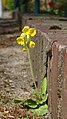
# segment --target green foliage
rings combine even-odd
[[[28,99],[24,100],[26,99],[15,98],[14,102],[15,100],[15,103],[20,103],[21,101],[21,104],[26,105],[28,108],[29,106],[30,111],[34,113],[33,114],[39,115],[43,115],[47,113],[48,113],[48,104],[47,106],[46,102],[48,98],[48,94],[46,93],[47,89],[47,79],[46,76],[43,80],[41,88],[41,90],[40,94],[35,90],[37,89],[33,89],[34,93],[34,95],[37,97],[34,99]]]
[[[67,0],[54,0],[54,5],[50,7],[51,12],[50,10],[50,12],[54,14],[56,14],[60,16],[62,16],[66,15],[67,17]],[[53,0],[51,0],[51,1],[52,1]]]
[[[37,106],[37,102],[31,99],[27,99],[25,102],[25,106],[26,105],[31,108],[36,108]]]
[[[35,87],[33,90],[32,88],[33,92],[33,93],[36,97],[38,100],[40,97],[40,96]]]
[[[28,0],[27,3],[27,12],[33,12],[34,8],[33,2],[30,0]],[[20,8],[21,6],[21,11],[24,12],[25,8],[25,6],[24,1],[21,1]]]
[[[42,103],[46,102],[47,98],[48,98],[48,94],[47,94],[44,96],[39,100],[37,100],[37,104],[39,105],[40,104],[44,104]]]
[[[47,79],[46,76],[43,80],[41,88],[41,96],[46,94],[47,86]]]
[[[34,6],[32,0],[29,0],[28,3],[28,12],[33,12],[34,8]]]
[[[27,116],[25,117],[23,118],[25,119],[29,119],[29,117]]]
[[[33,115],[34,114],[42,116],[46,114],[47,112],[48,114],[48,105],[46,104],[44,105],[43,105],[36,109],[30,109],[32,113],[33,111]]]
[[[9,11],[13,10],[14,4],[14,0],[7,0],[7,4],[8,10],[11,10]]]
[[[19,103],[22,102],[22,105],[25,101],[25,99],[19,98],[15,98],[14,101],[15,103]]]

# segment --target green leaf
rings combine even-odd
[[[25,99],[19,98],[15,98],[14,101],[16,103],[20,103],[20,102],[24,103],[25,101]]]
[[[42,99],[37,101],[37,104],[44,104],[42,103],[46,102],[47,98],[48,98],[48,94],[45,95],[45,97],[44,95]]]
[[[25,105],[26,105],[31,108],[36,108],[37,106],[37,105],[36,101],[35,101],[31,99],[27,99],[25,103]]]
[[[46,104],[44,105],[43,105],[36,109],[31,109],[31,111],[32,113],[37,115],[42,116],[48,113],[48,105]]]
[[[25,117],[23,118],[25,119],[29,119],[29,117],[27,116]]]
[[[47,86],[47,80],[46,76],[43,80],[41,88],[41,95],[45,95],[46,94]]]
[[[40,96],[36,89],[32,89],[34,94],[36,97],[37,98],[38,98],[39,100]]]

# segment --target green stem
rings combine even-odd
[[[29,60],[31,73],[34,85],[36,89],[37,92],[37,87],[35,81],[34,75],[32,67],[32,63],[30,57],[30,52],[28,47],[27,46],[28,54],[28,58]]]
[[[33,119],[35,119],[34,115],[33,114]]]

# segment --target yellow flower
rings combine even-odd
[[[27,48],[25,47],[21,50],[26,51],[27,51]]]
[[[34,36],[36,35],[36,29],[34,28],[30,28],[29,31],[29,35],[33,37]]]
[[[24,37],[19,37],[16,39],[18,44],[23,45],[24,45]]]
[[[32,48],[36,47],[35,46],[35,42],[31,41],[30,42],[29,47]]]
[[[25,26],[22,30],[22,32],[26,34],[27,36],[29,33],[29,26]]]

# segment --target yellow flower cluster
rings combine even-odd
[[[23,48],[21,49],[24,51],[28,50],[27,49],[27,47],[34,48],[35,46],[35,42],[32,41],[32,36],[33,38],[36,34],[36,29],[34,28],[29,28],[29,26],[25,26],[22,30],[22,32],[20,36],[21,37],[19,37],[16,39],[18,44],[22,45]]]

